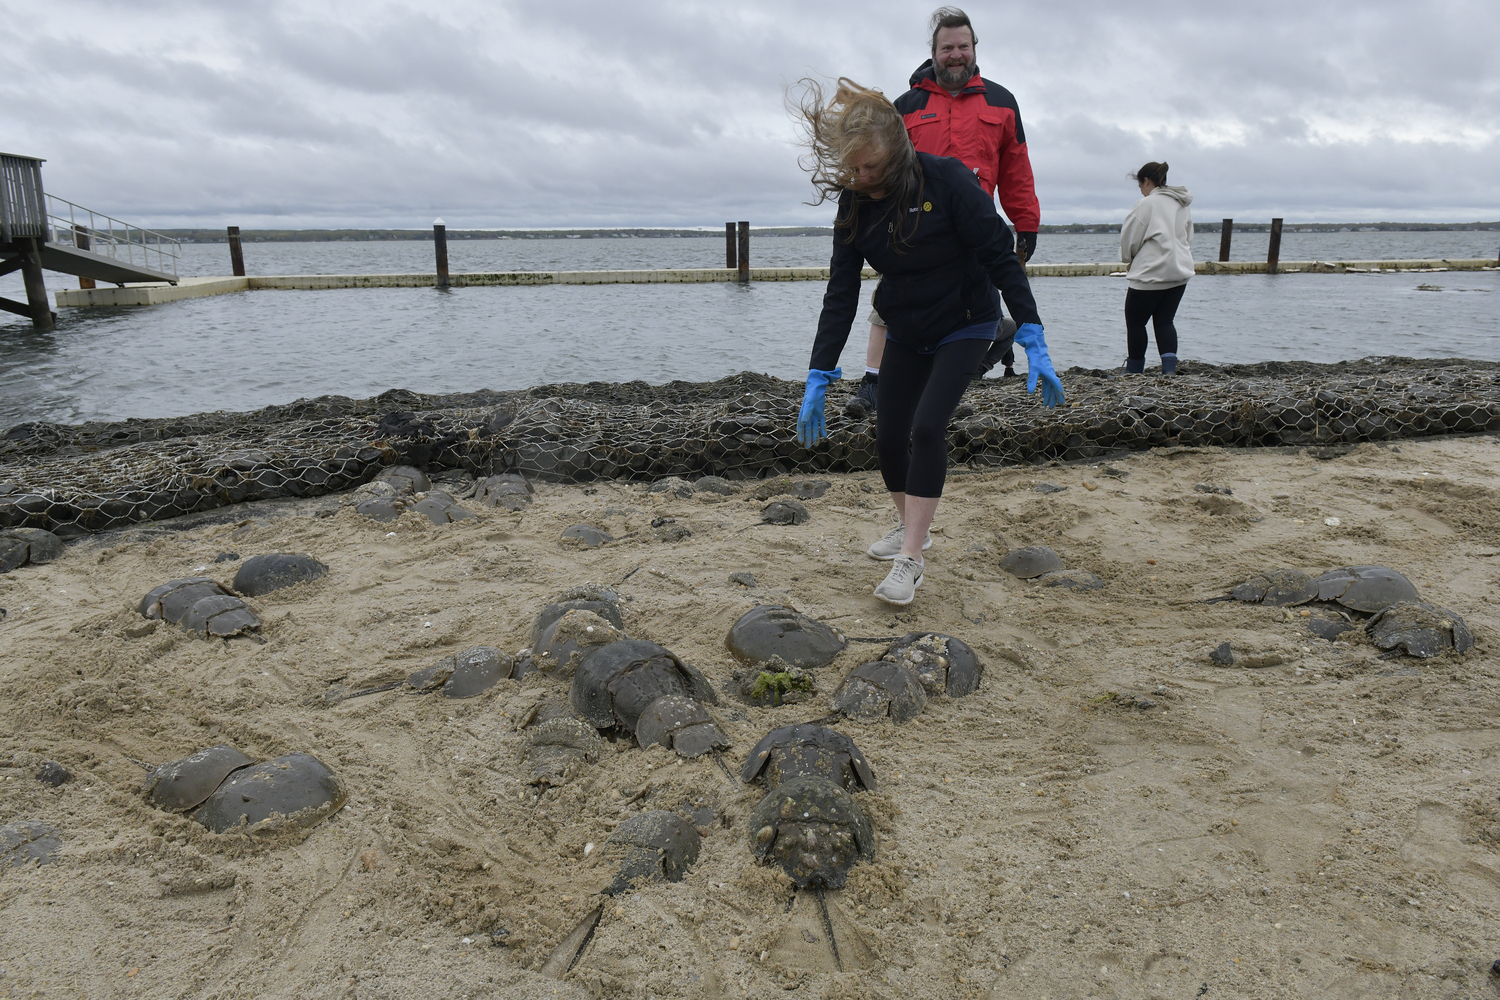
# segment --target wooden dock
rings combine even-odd
[[[438,287],[437,273],[411,273],[407,274],[298,275],[182,278],[177,285],[146,283],[107,288],[57,290],[55,296],[58,307],[109,307],[151,305],[200,297],[261,290],[307,290]],[[706,268],[661,270],[552,271],[453,273],[447,276],[449,287],[633,284],[734,283],[742,280],[738,269]],[[1495,260],[1485,259],[1279,262],[1279,274],[1324,273],[1418,272],[1498,270]],[[1124,276],[1127,266],[1120,262],[1035,264],[1025,267],[1030,277]],[[749,268],[751,282],[828,281],[828,267],[788,267],[784,268]],[[1199,275],[1267,274],[1267,262],[1204,262],[1195,265]],[[877,277],[876,272],[867,268],[862,275],[868,280]]]

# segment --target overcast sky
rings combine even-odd
[[[909,2],[820,3],[816,0],[495,2],[113,2],[0,0],[5,73],[0,75],[0,150],[44,157],[49,192],[148,226],[424,227],[440,214],[452,228],[612,225],[828,224],[831,207],[811,208],[782,94],[801,75],[848,76],[897,96],[926,55],[928,4]],[[1301,221],[1500,220],[1500,19],[1494,1],[1409,3],[1109,4],[1054,2],[973,3],[980,72],[1014,91],[1021,107],[1045,223],[1119,221],[1138,195],[1125,174],[1150,158],[1170,161],[1170,180],[1195,192],[1195,217]]]

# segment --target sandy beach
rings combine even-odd
[[[649,492],[646,484],[538,485],[534,504],[516,513],[464,501],[475,517],[439,527],[414,512],[382,525],[330,497],[257,503],[78,539],[59,561],[0,575],[0,825],[30,819],[54,826],[62,843],[53,864],[0,871],[0,997],[821,997],[1423,997],[1488,995],[1500,882],[1500,673],[1493,651],[1500,624],[1500,440],[1478,435],[1325,449],[1162,448],[1101,461],[952,472],[916,603],[893,610],[869,594],[886,569],[863,554],[891,521],[876,473],[792,477],[830,483],[801,526],[763,525],[754,481],[732,494]],[[909,724],[838,722],[871,760],[880,788],[858,796],[876,826],[876,854],[826,897],[838,960],[813,896],[751,858],[745,821],[765,790],[733,779],[711,756],[690,760],[619,739],[573,781],[539,795],[521,769],[519,720],[565,685],[535,673],[462,701],[397,690],[325,705],[325,691],[387,684],[474,644],[520,649],[541,606],[584,582],[613,586],[625,599],[625,632],[664,644],[714,681],[730,772],[769,728],[824,716],[839,680],[885,644],[853,640],[803,703],[755,708],[730,696],[729,627],[755,604],[788,604],[863,640],[933,629],[960,637],[981,654],[986,674],[973,696],[935,699]],[[265,840],[218,834],[144,802],[142,768],[226,741],[259,760],[294,751],[316,754],[349,785],[348,805],[312,829]],[[1477,648],[1424,660],[1383,654],[1357,629],[1332,642],[1313,636],[1300,610],[1205,601],[1262,569],[1389,565],[1469,623]],[[230,583],[239,554],[310,552],[330,566],[328,577],[250,600],[265,640],[203,641],[135,610],[152,586],[198,572]],[[596,905],[612,871],[594,848],[627,816],[645,809],[679,810],[705,833],[701,855],[686,878],[611,898],[577,965],[559,981],[538,971],[556,946]],[[1014,579],[997,566],[1006,550],[1044,544],[1106,585],[1079,592]],[[583,522],[615,538],[595,549],[561,543],[562,530]],[[56,789],[32,778],[50,760],[74,775]],[[1221,667],[1208,653],[1228,641],[1237,662]]]

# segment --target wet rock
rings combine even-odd
[[[1062,560],[1053,550],[1044,546],[1030,546],[1009,551],[1000,559],[1000,568],[1021,579],[1031,579],[1063,568]]]
[[[731,628],[726,639],[727,648],[739,659],[752,665],[776,662],[804,669],[823,667],[847,647],[847,640],[841,632],[826,624],[783,605],[759,605],[742,615]]]
[[[564,543],[570,542],[579,547],[592,548],[614,540],[613,536],[602,530],[586,524],[575,524],[563,530],[561,538]]]
[[[912,632],[892,643],[883,654],[882,659],[899,663],[907,668],[918,680],[928,696],[946,694],[951,697],[967,696],[977,689],[983,672],[981,663],[972,648],[956,637],[934,632]]]
[[[850,672],[832,699],[832,710],[854,718],[869,719],[888,717],[898,723],[904,723],[919,714],[926,705],[925,691],[920,681],[903,665],[893,661],[881,660],[860,665]]]
[[[1310,601],[1318,596],[1318,588],[1311,576],[1299,570],[1283,568],[1256,574],[1232,589],[1229,595],[1237,600],[1272,606],[1296,606]]]
[[[831,780],[817,775],[790,779],[765,796],[752,812],[749,823],[750,848],[761,863],[777,863],[798,887],[823,886],[835,889],[844,887],[849,869],[857,862],[874,858],[873,829],[863,809],[843,787]]]
[[[754,575],[747,571],[737,571],[729,575],[728,580],[731,583],[735,583],[751,589],[757,586]]]
[[[291,553],[270,553],[251,557],[241,565],[233,580],[233,589],[241,595],[255,597],[297,584],[320,578],[328,573],[328,567],[310,555]]]
[[[147,774],[143,792],[149,804],[169,812],[185,812],[203,803],[219,786],[229,774],[254,763],[253,759],[233,747],[221,744],[195,753],[184,758],[159,765]]]
[[[1463,619],[1449,609],[1422,602],[1408,602],[1402,601],[1385,608],[1366,623],[1364,628],[1378,648],[1389,650],[1398,648],[1410,655],[1423,658],[1432,657],[1451,650],[1461,654],[1469,652],[1474,646],[1474,638]]]
[[[1211,652],[1209,658],[1215,664],[1222,666],[1232,666],[1234,662],[1234,657],[1231,645],[1227,640],[1215,647]]]
[[[49,864],[56,860],[55,854],[62,844],[53,828],[41,822],[21,820],[0,827],[0,870],[22,867],[34,863],[40,866]]]
[[[191,816],[216,833],[233,832],[257,833],[292,827],[311,827],[343,806],[349,796],[344,783],[315,756],[295,752],[235,771],[209,797]]]
[[[774,788],[795,777],[818,776],[831,780],[850,791],[876,790],[876,783],[868,762],[849,736],[827,727],[810,723],[780,727],[771,731],[752,749],[741,771],[740,779],[748,785],[760,779],[769,787]]]
[[[495,685],[498,681],[512,676],[515,662],[510,655],[494,647],[476,646],[439,660],[432,666],[412,674],[406,681],[408,686],[419,691],[439,691],[445,698],[465,698],[477,696]]]
[[[698,857],[702,839],[690,822],[674,813],[658,810],[652,810],[629,817],[605,840],[603,857],[618,864],[618,874],[604,893],[608,895],[617,895],[642,882],[661,881],[680,882]]]
[[[796,500],[787,499],[770,502],[763,510],[761,519],[763,523],[785,525],[799,525],[810,521],[810,515],[806,507]]]
[[[457,503],[452,496],[441,490],[431,489],[424,494],[408,508],[428,518],[431,523],[441,525],[474,518],[474,514]]]
[[[479,484],[473,495],[486,507],[505,509],[513,512],[520,511],[533,502],[535,489],[520,473],[507,473],[489,477]]]
[[[531,655],[535,668],[552,677],[564,680],[571,680],[579,664],[594,649],[628,638],[625,633],[594,612],[585,610],[570,610],[544,628],[532,648]]]
[[[1406,577],[1391,568],[1377,566],[1354,566],[1333,569],[1311,581],[1318,589],[1318,600],[1332,600],[1352,609],[1373,614],[1397,602],[1419,603],[1420,599],[1416,589]]]
[[[1080,569],[1064,569],[1047,572],[1036,579],[1044,587],[1064,587],[1073,591],[1085,591],[1102,589],[1105,585],[1103,580],[1091,572]]]
[[[663,745],[685,757],[697,757],[716,749],[728,749],[730,742],[706,708],[694,699],[679,695],[666,695],[650,703],[638,718],[635,728],[636,738],[641,747]]]
[[[73,776],[66,768],[56,761],[46,761],[33,776],[39,781],[53,787],[57,787],[71,780]]]
[[[386,483],[395,489],[398,495],[425,492],[431,489],[431,482],[424,472],[410,466],[394,466],[384,470],[375,477],[375,481]]]
[[[0,573],[9,572],[27,564],[38,565],[49,563],[60,557],[64,550],[63,542],[58,536],[46,530],[34,528],[13,528],[0,530]]]

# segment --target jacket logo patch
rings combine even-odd
[[[929,213],[932,209],[932,204],[929,200],[923,203],[922,210]]]
[[[919,116],[919,121],[925,120],[932,119],[937,117],[937,113],[930,113]]]

